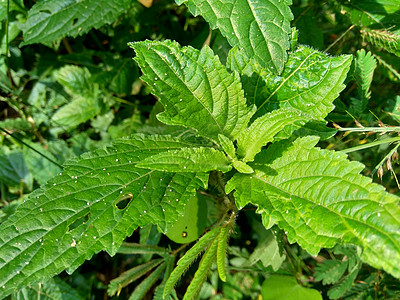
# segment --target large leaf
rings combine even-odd
[[[155,223],[164,232],[173,225],[179,214],[183,213],[186,201],[195,194],[195,189],[206,184],[207,180],[206,174],[197,175],[193,173],[176,174],[136,168],[135,164],[151,155],[172,149],[200,146],[201,144],[172,138],[167,136],[150,136],[136,135],[129,138],[116,141],[112,147],[86,154],[81,157],[65,163],[65,170],[48,183],[45,187],[35,191],[26,202],[20,205],[16,213],[5,221],[0,227],[0,298],[25,285],[51,277],[65,269],[70,273],[95,253],[105,250],[113,256],[126,236],[130,235],[136,227]]]
[[[256,119],[251,125],[240,133],[237,140],[238,148],[238,155],[242,156],[245,162],[253,160],[256,154],[260,152],[262,147],[273,140],[274,136],[286,126],[294,123],[298,121],[304,121],[311,118],[306,116],[299,111],[292,109],[279,109],[274,111]]]
[[[93,28],[99,28],[105,24],[109,24],[114,21],[118,16],[129,8],[131,1],[127,0],[49,0],[37,2],[29,11],[27,20],[21,27],[24,33],[24,40],[23,45],[27,45],[35,43],[47,43],[56,41],[66,36],[70,36],[74,37],[86,33]]]
[[[255,104],[257,107],[256,117],[279,108],[294,108],[306,113],[314,118],[321,120],[325,118],[330,111],[334,108],[333,102],[346,85],[342,84],[346,77],[350,67],[352,57],[348,55],[333,57],[307,47],[301,46],[295,52],[291,53],[285,66],[283,74],[280,76],[261,68],[255,61],[250,59],[236,48],[232,49],[228,58],[227,65],[229,69],[239,72],[248,104]]]
[[[208,46],[199,51],[191,47],[181,47],[175,42],[168,41],[162,42],[145,41],[129,44],[137,53],[136,60],[141,68],[143,73],[142,79],[152,87],[152,93],[156,95],[164,106],[165,111],[157,116],[160,121],[172,125],[179,125],[196,129],[198,133],[213,140],[218,142],[218,133],[234,139],[240,131],[245,128],[252,114],[246,104],[239,78],[236,73],[228,73],[225,67],[220,62]]]
[[[229,0],[225,1],[207,0],[193,1],[195,0],[174,0],[179,4],[183,3],[187,5],[191,13],[195,15],[202,15],[212,28],[218,28],[232,46],[237,46],[243,49],[249,57],[253,57],[263,68],[267,68],[275,73],[281,73],[284,65],[287,59],[287,51],[289,47],[290,22],[293,18],[289,6],[293,2],[290,0],[249,0]]]
[[[264,226],[268,228],[275,224],[284,229],[290,242],[297,242],[312,255],[317,255],[321,247],[331,247],[338,243],[359,245],[363,248],[362,259],[376,268],[382,268],[396,277],[400,277],[400,208],[398,204],[399,198],[384,191],[382,186],[372,183],[370,179],[359,174],[363,167],[361,163],[347,161],[346,155],[337,152],[313,148],[319,139],[313,137],[299,138],[292,144],[285,142],[275,143],[256,157],[253,167],[256,171],[252,175],[237,174],[228,182],[227,191],[236,190],[235,194],[238,207],[242,207],[250,202],[258,206],[258,210],[262,215]]]
[[[139,167],[155,170],[174,172],[208,172],[214,170],[218,170],[223,172],[227,172],[231,170],[231,165],[229,160],[224,153],[215,149],[206,147],[201,147],[199,148],[183,148],[179,150],[171,150],[154,155],[145,159],[136,165]]]

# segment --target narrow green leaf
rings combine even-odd
[[[167,249],[160,247],[152,245],[142,244],[132,243],[128,243],[124,242],[120,247],[117,252],[123,254],[152,254],[165,255],[169,253]]]
[[[269,228],[276,224],[285,231],[290,242],[297,242],[312,255],[317,255],[321,247],[330,248],[337,243],[358,245],[363,248],[362,259],[374,267],[383,269],[394,276],[400,277],[400,215],[399,198],[384,191],[382,186],[372,183],[370,178],[360,175],[363,165],[356,162],[349,162],[343,153],[313,148],[319,139],[313,137],[299,138],[292,144],[285,142],[275,143],[257,157],[253,167],[257,171],[252,175],[237,174],[227,183],[227,193],[236,188],[236,203],[240,208],[250,202],[258,206],[258,211],[262,216],[264,227]]]
[[[126,271],[116,278],[110,281],[110,283],[108,286],[108,294],[111,296],[115,295],[120,290],[138,279],[163,262],[162,258],[158,259],[155,259],[143,264],[137,266],[133,268]]]
[[[170,293],[176,283],[184,272],[189,266],[200,254],[216,237],[220,233],[220,228],[216,227],[208,232],[200,238],[200,240],[188,251],[185,254],[177,263],[177,265],[166,282],[163,294],[164,299]]]
[[[229,159],[225,155],[224,153],[212,148],[202,147],[200,148],[184,148],[177,150],[163,152],[149,157],[140,162],[136,167],[155,170],[173,172],[206,172],[214,170],[218,170],[224,172],[230,171],[231,167]]]
[[[225,67],[220,62],[209,47],[203,47],[201,51],[195,49],[191,47],[181,47],[176,42],[166,41],[162,42],[146,41],[129,44],[135,50],[137,55],[135,59],[138,63],[143,73],[142,79],[152,88],[152,92],[156,95],[164,106],[165,112],[158,114],[158,119],[164,123],[172,125],[179,125],[196,129],[200,135],[207,137],[216,142],[218,141],[218,134],[222,134],[234,140],[240,131],[245,128],[254,111],[246,107],[246,102],[241,89],[240,79],[236,73],[228,73]]]
[[[250,174],[254,172],[254,170],[248,165],[242,161],[234,160],[232,163],[233,167],[238,171],[241,173]]]
[[[212,264],[215,260],[218,246],[218,239],[215,239],[208,248],[200,261],[198,269],[195,274],[193,278],[184,295],[183,300],[190,300],[194,298],[207,276],[209,270]]]
[[[156,224],[161,231],[167,231],[183,211],[187,200],[195,194],[195,190],[201,186],[205,187],[208,177],[204,174],[184,173],[180,174],[164,173],[135,167],[136,164],[149,156],[168,150],[200,146],[200,143],[164,136],[151,136],[135,135],[129,138],[115,141],[112,147],[85,154],[64,164],[65,170],[53,179],[49,181],[47,185],[31,194],[25,203],[21,204],[15,214],[0,225],[0,297],[4,297],[14,290],[33,282],[42,281],[64,270],[70,273],[95,253],[105,249],[111,256],[115,254],[125,237],[130,235],[139,225]],[[125,206],[120,206],[122,197],[129,200]]]
[[[188,6],[190,12],[196,16],[200,14],[210,24],[213,29],[218,28],[232,46],[237,46],[243,49],[249,57],[254,57],[257,62],[264,68],[268,69],[276,73],[281,73],[287,58],[287,51],[289,47],[290,22],[293,18],[289,5],[293,4],[291,0],[264,0],[260,1],[232,0],[225,1],[205,0],[198,1],[190,0],[174,0],[179,4],[183,3]]]
[[[287,125],[300,121],[305,121],[311,118],[297,110],[291,109],[278,109],[274,111],[256,119],[248,128],[240,133],[237,140],[238,149],[237,150],[239,156],[242,157],[244,162],[253,161],[256,154],[260,152],[262,147],[273,140],[274,136],[282,130]]]
[[[230,156],[231,159],[235,159],[236,157],[235,151],[236,152],[233,142],[232,141],[232,140],[221,134],[218,135],[219,144],[228,156]]]
[[[62,1],[56,0],[50,0],[46,1],[38,1],[29,11],[27,21],[21,27],[24,33],[24,41],[21,45],[27,45],[35,43],[48,43],[56,41],[66,36],[70,36],[75,37],[87,33],[90,29],[94,28],[98,29],[105,24],[109,24],[114,21],[118,16],[129,8],[131,1],[127,0],[83,0],[78,2],[71,0]]]
[[[155,283],[160,276],[162,272],[163,272],[167,265],[167,263],[165,262],[162,264],[155,270],[149,275],[138,285],[136,287],[129,298],[129,300],[139,300],[143,299],[146,294]]]
[[[232,49],[229,54],[227,64],[228,69],[236,71],[240,74],[245,96],[249,105],[254,104],[258,107],[255,117],[261,116],[268,112],[281,108],[293,108],[301,111],[309,115],[318,120],[323,120],[334,107],[333,102],[338,96],[345,86],[343,83],[346,77],[350,67],[352,58],[350,55],[331,57],[326,54],[304,46],[300,46],[297,50],[290,54],[282,75],[278,76],[262,68],[253,60],[249,58],[236,48]]]
[[[226,254],[226,249],[227,245],[230,226],[226,226],[221,228],[220,233],[218,237],[217,261],[217,265],[218,273],[220,278],[224,283],[226,280],[225,262]]]

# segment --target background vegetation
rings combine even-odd
[[[68,20],[63,29],[51,34],[42,32],[40,27],[53,12],[57,2],[11,0],[0,4],[0,85],[1,89],[0,106],[0,223],[9,217],[28,194],[61,171],[60,165],[69,159],[91,150],[101,148],[117,138],[135,133],[150,132],[149,125],[158,122],[154,115],[161,110],[148,88],[139,78],[138,66],[132,59],[134,52],[126,44],[133,41],[170,39],[199,49],[207,43],[224,63],[230,46],[217,30],[211,31],[209,25],[200,17],[193,17],[184,6],[179,6],[170,0],[142,2],[130,1],[106,1],[119,7],[102,16],[95,5],[104,5],[105,1],[81,1],[87,8],[77,7],[78,12],[95,8],[86,16],[71,18],[60,13],[59,20]],[[346,78],[347,88],[335,102],[336,109],[326,118],[333,127],[341,130],[333,137],[320,143],[320,147],[348,152],[350,159],[365,163],[364,175],[372,177],[374,181],[382,184],[392,193],[399,195],[398,166],[399,135],[387,131],[383,126],[400,126],[400,3],[395,1],[294,1],[291,7],[294,17],[292,24],[299,30],[298,42],[332,54],[352,54],[365,62],[364,76],[372,83],[364,87],[357,85],[358,79],[353,76]],[[255,299],[260,293],[264,278],[278,269],[280,274],[293,274],[303,286],[321,291],[324,297],[351,299],[398,299],[400,295],[400,282],[384,272],[361,264],[354,248],[338,247],[322,251],[318,257],[312,257],[295,244],[278,244],[262,226],[251,206],[240,213],[228,250],[230,270],[227,283],[220,283],[216,270],[211,272],[200,294],[203,299]],[[127,299],[144,277],[123,288],[119,295],[109,296],[106,290],[111,281],[130,268],[150,261],[152,254],[118,254],[112,258],[104,253],[100,253],[69,276],[65,272],[47,284],[28,287],[13,295],[13,299],[42,299],[53,293],[68,295],[73,299]],[[152,227],[137,229],[127,241],[181,250],[181,245],[173,242]],[[177,289],[178,296],[182,295],[195,270],[190,269]],[[275,256],[278,248],[282,249],[283,256]],[[150,299],[155,290],[150,290],[146,298]]]

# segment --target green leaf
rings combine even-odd
[[[366,53],[364,49],[357,51],[356,67],[354,75],[357,83],[357,87],[359,96],[359,99],[355,99],[352,104],[353,104],[352,111],[358,114],[362,113],[366,108],[369,100],[371,96],[370,87],[372,82],[373,76],[374,71],[377,65],[376,61],[369,51]]]
[[[164,260],[162,258],[158,259],[155,259],[143,264],[137,266],[126,271],[116,278],[110,281],[110,283],[108,286],[108,295],[112,296],[131,283],[143,276],[151,270],[161,264]]]
[[[35,43],[48,43],[56,41],[67,36],[76,37],[88,32],[90,29],[95,28],[97,29],[104,25],[113,22],[118,16],[129,8],[131,1],[127,0],[83,0],[78,2],[71,0],[50,0],[37,2],[29,11],[27,20],[21,27],[24,34],[24,42],[20,45],[27,45]]]
[[[287,58],[287,51],[289,47],[290,22],[293,18],[289,5],[293,4],[291,0],[275,0],[251,1],[239,0],[235,1],[231,0],[227,1],[203,0],[199,1],[189,0],[174,0],[179,4],[183,3],[188,6],[190,12],[196,16],[200,14],[213,28],[218,28],[232,46],[237,46],[243,49],[246,54],[250,57],[254,57],[257,62],[264,68],[268,69],[276,73],[281,73]]]
[[[4,151],[4,154],[0,152],[0,182],[10,187],[19,186],[23,183],[29,188],[31,189],[33,180],[32,176],[27,167],[23,154],[16,150],[11,151]]]
[[[183,273],[189,266],[200,254],[209,244],[213,242],[220,232],[220,228],[216,227],[208,232],[202,236],[198,242],[189,250],[185,254],[177,263],[176,267],[171,274],[166,283],[164,289],[163,295],[164,297],[170,293],[176,283],[179,279]]]
[[[235,159],[236,157],[236,151],[233,143],[230,139],[223,135],[219,134],[218,136],[219,144],[225,152],[231,159]]]
[[[157,254],[162,256],[167,254],[169,253],[167,249],[152,245],[145,244],[131,243],[122,243],[121,247],[119,248],[117,252],[119,253],[126,254]]]
[[[112,147],[85,154],[64,164],[65,170],[43,187],[30,195],[26,202],[19,206],[17,212],[0,225],[0,294],[0,298],[23,286],[52,277],[65,269],[70,273],[95,253],[105,249],[111,256],[115,254],[125,237],[130,235],[139,225],[156,224],[163,233],[168,230],[183,211],[186,203],[200,186],[206,188],[207,175],[190,173],[177,174],[137,168],[135,164],[151,155],[172,149],[200,146],[200,143],[164,136],[151,136],[135,135],[129,138],[115,141]],[[128,202],[121,206],[124,202],[127,197]]]
[[[243,162],[242,161],[234,160],[232,163],[233,167],[239,172],[241,173],[250,174],[254,172],[254,171],[250,166]]]
[[[228,73],[225,67],[220,62],[209,47],[203,47],[201,51],[195,49],[191,47],[181,47],[175,42],[168,41],[162,42],[145,41],[145,42],[130,43],[131,47],[135,49],[137,55],[135,59],[138,63],[143,73],[142,79],[152,88],[152,93],[157,96],[165,108],[165,112],[158,114],[157,118],[165,124],[182,126],[196,129],[200,135],[207,137],[217,142],[219,133],[234,140],[240,131],[245,128],[253,113],[252,109],[247,107],[238,75],[234,73]]]
[[[318,120],[323,120],[334,107],[333,102],[338,96],[345,86],[343,83],[350,68],[352,57],[347,55],[332,57],[308,47],[300,46],[297,50],[290,54],[282,75],[278,76],[260,67],[255,61],[250,59],[242,52],[235,48],[230,51],[227,63],[228,70],[236,71],[240,74],[245,96],[249,105],[254,104],[258,107],[255,117],[261,116],[268,112],[281,108],[293,108],[303,112]]]
[[[322,280],[323,285],[329,284],[337,283],[344,274],[347,269],[347,265],[348,265],[347,261],[331,260],[326,260],[316,265],[314,276],[316,281],[320,281]]]
[[[399,198],[384,191],[382,186],[372,183],[370,178],[358,174],[364,166],[360,163],[348,161],[343,153],[313,148],[319,139],[316,137],[298,138],[292,145],[287,142],[275,143],[257,157],[252,167],[257,171],[252,175],[236,174],[227,184],[227,193],[236,188],[235,198],[239,208],[250,202],[258,206],[258,211],[262,216],[264,227],[269,228],[276,224],[285,231],[290,242],[298,242],[300,246],[313,255],[317,255],[321,247],[329,248],[338,243],[358,245],[363,248],[362,259],[374,267],[383,269],[394,276],[400,277],[400,215]]]
[[[224,153],[212,148],[203,147],[199,148],[183,148],[179,150],[167,151],[149,157],[137,164],[137,167],[156,170],[174,172],[207,172],[213,170],[218,170],[224,172],[228,172],[231,168],[230,162]]]
[[[184,215],[179,216],[175,224],[166,233],[167,237],[173,241],[177,243],[181,243],[183,244],[192,242],[199,238],[203,232],[207,224],[207,204],[204,199],[197,196],[197,193],[195,196],[189,199],[185,207]]]
[[[93,88],[93,84],[90,79],[91,78],[91,74],[87,68],[82,68],[77,66],[71,65],[67,65],[54,72],[54,76],[57,82],[58,82],[63,86],[67,93],[73,96],[77,96],[92,97],[94,96]]]
[[[30,300],[34,299],[43,300],[53,300],[57,299],[68,300],[83,300],[82,296],[68,284],[59,278],[55,277],[43,283],[32,285],[25,287],[12,295],[12,300]]]
[[[297,283],[297,280],[293,277],[281,275],[272,275],[263,282],[261,290],[262,300],[273,300],[277,299],[294,300],[322,300],[322,297],[318,290],[303,287]]]
[[[229,232],[231,228],[228,224],[227,226],[221,228],[220,233],[218,237],[217,259],[217,266],[218,272],[220,279],[224,282],[226,282],[225,260],[226,258],[226,249],[228,241]]]
[[[14,131],[15,130],[24,131],[28,131],[32,129],[32,124],[27,121],[27,120],[21,118],[17,118],[13,119],[10,118],[0,121],[0,127],[3,128]]]
[[[286,126],[293,123],[310,119],[299,111],[292,109],[278,109],[274,111],[256,119],[248,128],[240,133],[237,140],[238,149],[237,150],[238,155],[243,158],[243,162],[253,161],[256,154],[260,152],[262,147],[273,140],[274,136],[282,130]]]

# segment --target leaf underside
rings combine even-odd
[[[287,51],[289,48],[290,21],[294,18],[288,5],[293,4],[291,0],[268,0],[261,1],[249,0],[230,0],[226,1],[206,0],[195,1],[193,0],[174,0],[179,4],[183,3],[188,7],[190,12],[195,16],[200,15],[208,22],[213,29],[218,28],[227,39],[231,46],[239,46],[249,57],[253,57],[261,66],[275,73],[281,73],[287,58]]]
[[[207,180],[207,174],[186,173],[178,174],[138,168],[134,165],[149,156],[165,151],[185,147],[199,147],[203,143],[191,142],[166,136],[151,136],[135,135],[130,138],[118,140],[111,147],[86,154],[65,164],[65,170],[48,183],[45,187],[35,191],[18,209],[16,213],[0,225],[0,288],[0,298],[25,285],[51,277],[65,269],[70,273],[95,253],[105,249],[111,256],[115,254],[125,237],[129,235],[139,226],[144,226],[151,223],[156,225],[164,232],[171,227],[179,215],[183,212],[186,201],[195,194],[195,190],[200,186],[205,187]],[[130,201],[126,206],[118,206],[123,199]]]
[[[230,51],[227,62],[227,68],[240,74],[245,96],[249,105],[256,104],[257,110],[255,117],[261,116],[268,112],[281,108],[293,108],[303,112],[318,120],[323,120],[334,107],[333,102],[345,87],[343,83],[349,70],[352,58],[350,55],[331,57],[321,52],[301,45],[296,51],[290,54],[282,75],[278,76],[260,67],[254,60],[250,59],[242,52],[235,48]]]
[[[39,1],[29,10],[28,18],[21,28],[24,34],[24,42],[20,45],[27,45],[35,43],[50,43],[61,39],[66,36],[75,37],[86,33],[93,28],[98,28],[105,24],[109,24],[114,21],[118,16],[129,8],[131,1],[127,0],[80,0],[82,1],[68,0],[63,1],[55,0]]]
[[[138,63],[143,73],[142,79],[152,88],[152,93],[157,96],[164,107],[165,111],[157,116],[161,122],[171,125],[179,125],[197,130],[200,135],[210,138],[214,141],[218,141],[218,134],[222,134],[234,140],[240,131],[245,128],[252,114],[246,103],[238,76],[234,73],[228,73],[225,67],[220,62],[209,47],[205,47],[200,51],[190,47],[181,47],[176,42],[166,41],[162,42],[146,41],[129,44],[135,50],[137,55],[135,59]]]
[[[363,248],[362,260],[377,268],[381,268],[396,277],[400,277],[400,209],[398,205],[399,198],[384,191],[382,186],[372,183],[370,179],[359,174],[363,167],[360,163],[348,161],[343,153],[318,149],[313,147],[319,140],[314,137],[300,138],[292,144],[285,142],[276,143],[256,157],[253,168],[257,171],[252,175],[237,174],[227,183],[227,192],[236,189],[235,195],[238,207],[242,207],[250,202],[258,206],[258,212],[262,215],[264,227],[269,228],[276,224],[285,231],[290,242],[296,242],[312,255],[317,255],[321,247],[329,248],[338,243],[359,245]]]

